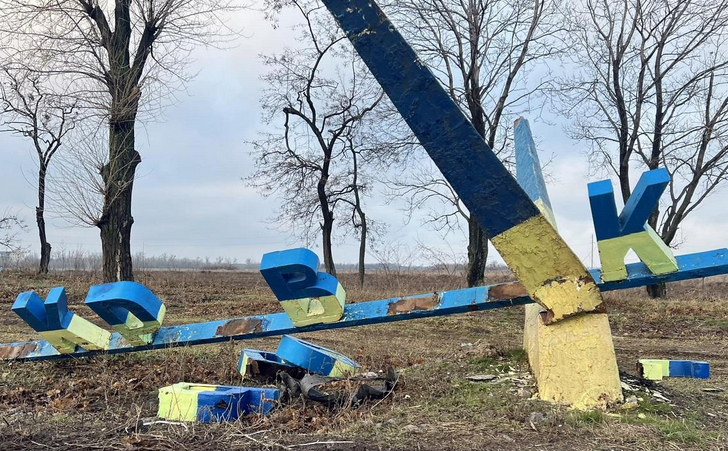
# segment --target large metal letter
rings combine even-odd
[[[342,286],[335,277],[323,272],[318,272],[319,260],[316,254],[310,250],[303,248],[299,248],[265,254],[261,262],[260,271],[295,326],[302,327],[314,324],[331,323],[338,321],[343,316],[346,294]]]
[[[671,251],[647,222],[670,180],[670,176],[666,169],[662,168],[643,173],[638,183],[625,205],[621,213],[618,217],[611,180],[605,180],[588,184],[590,202],[602,268],[602,281],[607,282],[627,279],[627,271],[624,261],[626,255],[631,248],[654,274],[665,274],[678,271],[678,265]]]
[[[61,354],[70,354],[75,352],[77,344],[86,350],[105,350],[109,348],[111,337],[110,333],[68,310],[65,288],[57,287],[50,290],[45,302],[34,292],[26,292],[19,294],[11,309],[17,314],[46,340]]]
[[[92,286],[84,303],[109,324],[117,332],[132,345],[141,346],[150,343],[153,339],[153,334],[161,327],[166,311],[165,305],[147,288],[141,284],[133,282],[118,282]]]

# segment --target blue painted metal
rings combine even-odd
[[[309,372],[331,377],[338,377],[346,375],[352,375],[361,366],[348,357],[340,353],[315,344],[310,342],[299,339],[289,335],[284,335],[279,344],[276,354],[284,360],[305,369]]]
[[[708,379],[710,376],[709,363],[704,361],[674,360],[669,360],[669,377],[682,377],[693,378]]]
[[[67,296],[63,287],[58,287],[50,290],[45,302],[34,292],[31,291],[22,293],[17,297],[11,309],[22,318],[30,327],[39,332],[66,329],[69,325],[74,315],[75,314],[67,309]]]
[[[126,323],[130,314],[134,315],[137,319],[143,322],[156,321],[165,304],[150,290],[140,283],[124,281],[120,282],[95,285],[90,288],[85,303],[94,312],[110,325],[121,325]]]
[[[535,202],[541,200],[552,214],[552,208],[548,193],[543,176],[536,146],[532,136],[528,121],[524,118],[519,118],[516,122],[514,130],[515,145],[516,151],[516,167],[517,181],[527,194],[531,200]]]
[[[645,264],[641,262],[626,265],[628,274],[627,278],[623,280],[607,282],[601,282],[601,269],[590,270],[592,276],[597,283],[601,291],[611,291],[645,286],[663,282],[671,282],[708,277],[716,275],[728,274],[728,249],[718,249],[698,253],[676,256],[678,271],[671,273],[659,275],[653,274]]]
[[[260,271],[264,278],[279,301],[307,298],[312,298],[336,295],[337,287],[339,283],[335,276],[322,272],[318,272],[319,262],[318,256],[311,250],[303,248],[294,249],[268,253],[264,255],[261,262]]]
[[[601,241],[644,231],[646,223],[670,180],[669,173],[663,168],[644,172],[641,177],[619,216],[617,214],[613,187],[611,181],[607,180],[591,183],[588,186],[589,197],[597,239]]]
[[[431,72],[386,17],[377,4],[371,0],[323,0],[375,77],[435,163],[475,218],[492,238],[538,214],[538,210]]]
[[[518,285],[512,283],[457,290],[365,302],[346,305],[343,318],[337,323],[312,325],[300,328],[294,327],[289,317],[284,313],[242,317],[224,320],[164,327],[159,330],[149,345],[132,347],[115,332],[112,336],[109,350],[104,352],[112,354],[240,340],[383,323],[454,314],[528,304],[534,302],[526,295],[504,295],[503,287],[513,287]],[[627,265],[628,277],[623,281],[600,283],[600,270],[590,271],[601,291],[625,289],[658,283],[700,278],[728,273],[728,248],[699,253],[677,256],[678,272],[660,275],[651,274],[643,262]],[[45,360],[63,358],[67,356],[81,357],[102,353],[98,351],[79,350],[73,354],[61,355],[46,341],[28,341],[0,345],[0,360]]]
[[[655,208],[658,204],[659,200],[670,181],[670,176],[665,168],[654,169],[643,173],[627,201],[619,217],[622,235],[644,231],[644,227]]]
[[[619,236],[621,232],[614,194],[613,186],[610,180],[604,180],[588,184],[588,193],[596,236],[597,240],[603,240]]]
[[[198,421],[206,423],[217,421],[234,421],[240,417],[251,413],[269,414],[280,397],[280,390],[268,388],[241,387],[231,386],[218,386],[216,391],[200,392],[198,396]]]

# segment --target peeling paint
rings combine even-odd
[[[0,359],[18,359],[26,357],[29,354],[35,351],[39,343],[32,342],[27,343],[15,345],[11,344],[0,347]]]
[[[515,298],[525,296],[529,296],[525,288],[522,284],[517,282],[509,283],[491,287],[488,292],[488,300],[502,300]]]
[[[217,336],[228,336],[243,335],[253,333],[258,333],[262,331],[262,319],[251,317],[244,317],[246,318],[233,319],[218,327],[216,333]]]
[[[398,301],[391,303],[389,306],[387,314],[390,315],[395,315],[417,311],[433,310],[440,302],[440,298],[436,292],[434,296],[427,297],[407,298],[403,298]]]

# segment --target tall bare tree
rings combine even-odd
[[[265,195],[278,194],[282,202],[276,221],[279,226],[296,231],[310,242],[321,233],[325,271],[336,275],[332,246],[337,218],[360,231],[360,279],[363,284],[364,256],[369,228],[361,197],[369,190],[362,172],[362,164],[379,149],[375,146],[366,146],[362,139],[366,131],[374,126],[372,119],[384,100],[383,92],[356,56],[348,41],[320,2],[313,0],[289,0],[268,2],[271,20],[283,7],[291,7],[301,17],[301,25],[296,27],[300,34],[297,47],[285,49],[281,54],[262,56],[263,63],[271,69],[263,78],[266,84],[261,100],[266,124],[270,126],[282,126],[282,131],[261,132],[258,139],[251,143],[258,170],[247,180]]]
[[[553,56],[560,51],[554,36],[562,29],[555,13],[556,2],[549,0],[399,0],[388,2],[386,11],[418,53],[438,77],[451,96],[469,117],[473,125],[494,151],[504,160],[509,156],[507,128],[545,85],[544,77],[532,77],[530,71],[536,62]],[[394,185],[396,194],[406,193],[418,197],[409,204],[422,206],[425,199],[448,196],[450,209],[435,218],[442,221],[437,228],[448,229],[461,219],[467,222],[468,246],[467,282],[470,287],[483,283],[488,251],[487,236],[475,220],[468,215],[453,192],[436,169],[432,167],[429,177],[420,172],[412,182],[398,180]]]
[[[46,182],[51,161],[63,144],[68,133],[74,129],[78,117],[76,113],[74,103],[68,104],[65,96],[55,94],[44,85],[46,77],[24,71],[17,73],[5,68],[1,75],[2,84],[0,88],[0,132],[7,132],[21,136],[30,140],[34,148],[38,166],[36,220],[40,243],[40,254],[39,273],[44,274],[48,272],[52,247],[47,238],[45,218],[46,206]]]
[[[105,186],[103,209],[96,224],[100,231],[104,261],[103,279],[108,281],[133,279],[131,253],[132,207],[132,193],[135,171],[142,158],[135,148],[135,127],[140,112],[152,113],[158,110],[167,94],[183,85],[188,78],[185,69],[189,54],[196,45],[206,45],[218,42],[225,36],[224,17],[236,7],[228,0],[0,0],[0,41],[4,60],[11,66],[54,77],[57,84],[66,86],[63,90],[78,101],[78,107],[88,112],[85,117],[95,117],[108,126],[107,159],[100,173]],[[141,111],[143,105],[150,107]]]
[[[682,221],[725,181],[728,168],[728,55],[725,48],[728,35],[728,2],[721,0],[670,0],[666,1],[622,0],[615,2],[588,0],[583,9],[574,7],[569,15],[572,32],[574,70],[572,76],[563,78],[561,93],[566,106],[565,111],[573,120],[570,130],[572,137],[589,143],[590,159],[593,169],[611,171],[618,179],[622,198],[625,203],[631,194],[630,183],[635,168],[645,170],[665,167],[673,178],[668,189],[669,198],[662,209],[655,212],[648,221],[667,245],[676,245],[675,239]],[[666,296],[665,285],[647,287],[651,296]]]

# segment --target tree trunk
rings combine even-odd
[[[104,212],[98,224],[102,243],[103,263],[103,282],[128,281],[133,280],[133,273],[131,247],[131,231],[134,220],[131,213],[133,182],[136,168],[141,160],[139,153],[134,148],[134,120],[111,120],[109,137],[110,153],[109,163],[101,170],[106,190],[104,204]]]
[[[47,274],[48,272],[51,254],[51,245],[47,240],[44,216],[45,194],[45,185],[47,169],[45,165],[41,163],[38,176],[38,206],[36,209],[36,220],[39,234],[40,244],[40,257],[39,274]]]
[[[663,281],[662,283],[647,286],[646,288],[649,296],[654,299],[667,299],[667,292],[666,285]]]
[[[488,253],[488,242],[486,233],[475,220],[471,217],[468,222],[469,232],[468,257],[467,278],[468,287],[471,287],[483,285]]]
[[[324,219],[322,229],[323,247],[323,251],[325,272],[334,276],[336,276],[336,271],[333,257],[332,248],[333,218],[333,213],[327,210],[324,211]]]
[[[358,271],[358,279],[360,288],[363,288],[364,284],[365,276],[365,256],[366,250],[367,230],[366,217],[363,211],[359,211],[359,213],[361,224],[361,232],[359,252]]]
[[[667,290],[666,285],[663,281],[662,283],[647,286],[646,291],[650,298],[655,299],[667,299]],[[660,212],[658,206],[652,213],[648,221],[648,225],[656,230]]]

